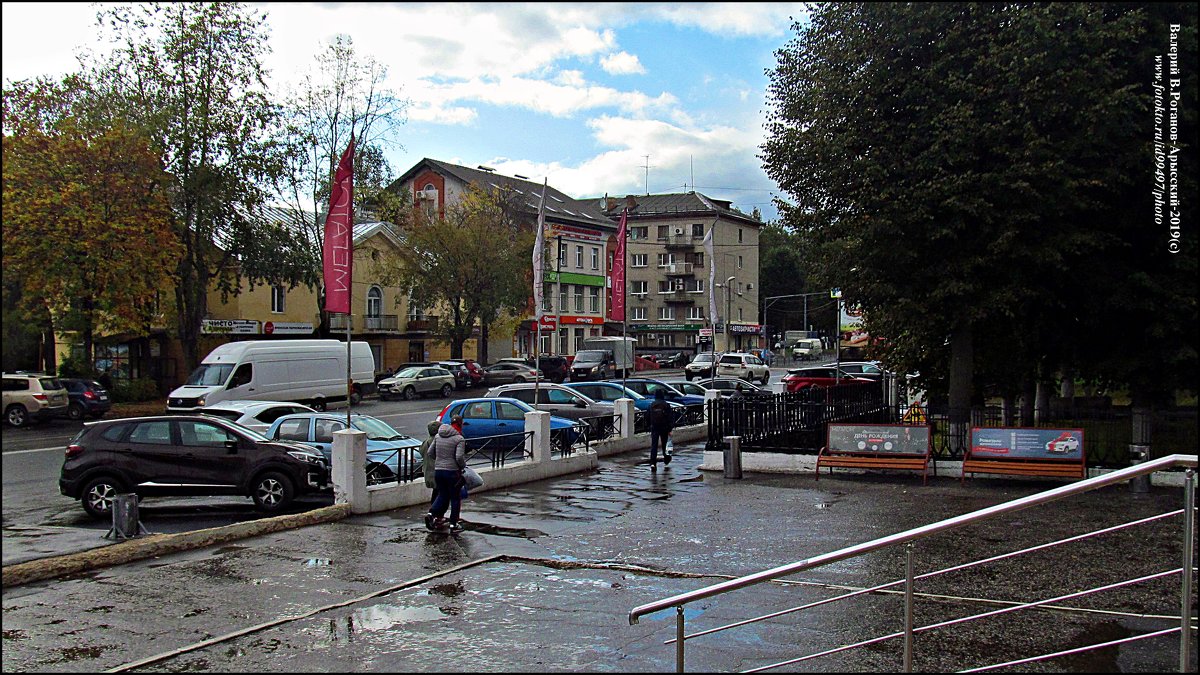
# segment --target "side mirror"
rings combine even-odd
[[[237,454],[239,445],[237,440],[226,440],[224,444],[227,450],[227,454]]]
[[[588,404],[585,401],[576,399],[575,403],[575,407],[580,408],[587,408]]]

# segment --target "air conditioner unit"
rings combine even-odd
[[[684,235],[684,229],[681,227],[677,227],[673,229],[676,236],[680,236]]]
[[[753,290],[754,286],[754,284],[752,283],[747,283],[746,288],[748,290]]]

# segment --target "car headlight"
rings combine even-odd
[[[205,399],[204,397],[200,397],[197,401],[197,405],[200,406],[204,406],[205,404]]]
[[[309,453],[298,451],[289,451],[288,454],[295,458],[306,462],[318,464],[323,463],[320,457]]]

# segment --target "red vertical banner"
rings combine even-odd
[[[625,321],[626,282],[626,267],[625,263],[626,249],[627,210],[623,210],[618,228],[616,248],[611,272],[612,290],[608,318],[614,321]]]
[[[349,314],[351,310],[352,261],[353,253],[352,233],[353,229],[353,172],[354,140],[353,135],[337,167],[331,192],[329,209],[324,227],[323,254],[323,278],[325,289],[325,311]]]

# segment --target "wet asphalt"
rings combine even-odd
[[[3,671],[68,672],[120,669],[156,672],[427,672],[671,672],[675,668],[674,613],[670,610],[629,625],[627,613],[637,605],[1034,493],[1054,485],[1013,480],[931,478],[927,487],[910,474],[836,474],[815,482],[812,475],[748,474],[738,481],[700,469],[702,447],[680,447],[671,466],[651,473],[643,451],[602,459],[598,471],[473,496],[463,503],[467,530],[456,537],[427,533],[418,507],[351,518],[18,587],[3,592]],[[1160,522],[917,583],[916,626],[997,609],[996,601],[1029,601],[1179,567],[1182,553],[1180,516]],[[1178,626],[1181,587],[1177,576],[1061,603],[1069,609],[1023,611],[918,634],[915,644],[914,671],[960,670]],[[740,671],[903,629],[902,600],[897,594],[876,593],[688,641],[686,666],[689,671]],[[1183,507],[1183,490],[1164,486],[1136,495],[1121,485],[919,541],[915,549],[916,574]],[[894,548],[793,576],[794,585],[769,584],[698,602],[685,609],[690,633],[903,577],[904,551]],[[1173,635],[1013,668],[1008,672],[1157,672],[1178,670],[1179,635]],[[902,668],[901,642],[894,640],[787,666],[786,672],[895,672]]]

